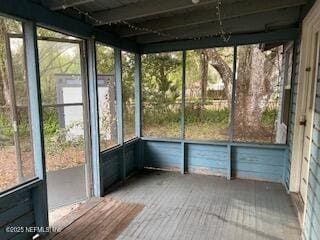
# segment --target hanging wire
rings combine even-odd
[[[231,37],[231,33],[229,32],[230,33],[225,32],[223,25],[222,18],[222,0],[218,0],[217,2],[216,11],[217,9],[216,16],[217,14],[220,30],[220,36],[223,40],[223,41],[227,43],[230,39]]]
[[[177,40],[182,39],[179,37],[168,33],[164,33],[150,28],[144,27],[139,27],[128,22],[124,20],[120,20],[111,22],[104,22],[94,17],[87,12],[83,11],[77,7],[73,6],[71,8],[77,12],[80,15],[86,16],[87,19],[96,24],[101,25],[106,25],[110,26],[120,24],[126,25],[129,28],[136,31],[140,31],[155,34],[159,36],[169,37]],[[200,40],[205,38],[209,38],[219,36],[227,43],[230,40],[231,34],[224,31],[221,12],[222,10],[222,0],[218,0],[216,8],[217,10],[216,14],[217,14],[219,24],[220,28],[220,32],[215,34],[209,34],[203,37],[187,37],[188,40]],[[66,0],[64,0],[63,9],[69,8],[67,7],[67,5]]]

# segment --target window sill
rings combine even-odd
[[[39,185],[43,182],[43,180],[38,178],[39,177],[35,177],[25,182],[13,187],[6,190],[0,193],[0,198],[3,198],[15,193],[19,191],[23,191],[28,190],[35,187]]]

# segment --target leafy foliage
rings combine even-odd
[[[181,93],[181,66],[182,64],[181,53],[160,53],[158,54],[154,54],[144,55],[142,61],[142,73],[143,81],[142,85],[143,91],[143,101],[148,102],[157,102],[164,103],[168,104],[173,103],[180,97]]]

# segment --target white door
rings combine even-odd
[[[312,51],[310,51],[311,55],[311,64],[310,68],[305,69],[308,73],[307,75],[308,87],[307,95],[305,97],[305,103],[304,119],[301,119],[300,124],[305,126],[304,131],[303,137],[302,152],[301,173],[300,178],[300,194],[305,204],[307,200],[308,179],[310,158],[312,139],[313,117],[314,109],[315,91],[317,79],[319,78],[320,48],[320,43],[319,28],[313,32],[312,41]]]

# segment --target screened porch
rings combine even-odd
[[[319,227],[319,116],[320,46],[318,20],[319,1],[295,0],[278,1],[242,0],[208,0],[158,1],[154,0],[122,1],[89,0],[47,1],[36,0],[0,1],[0,239],[242,239],[316,239],[320,238]]]

